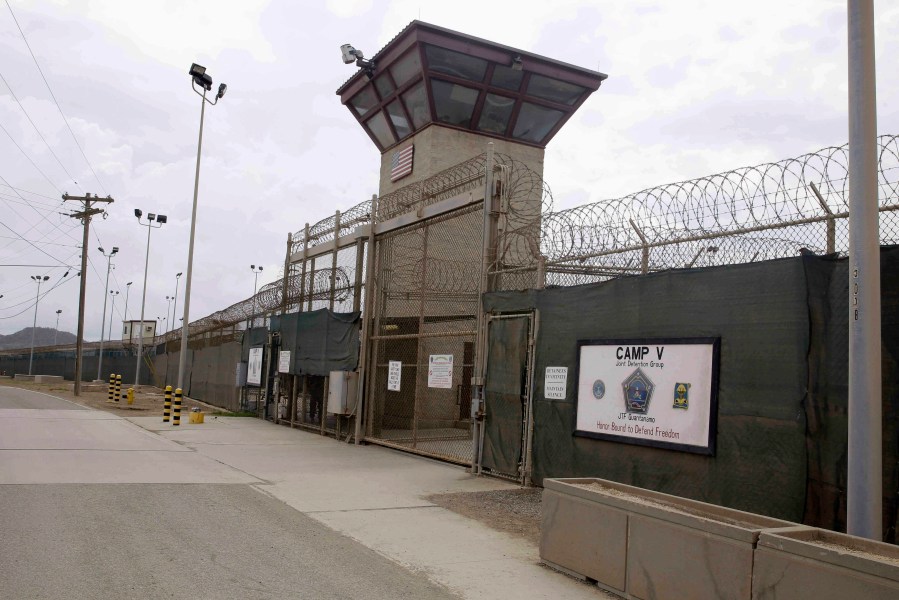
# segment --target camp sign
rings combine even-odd
[[[578,379],[575,435],[710,455],[714,455],[717,411],[718,367],[720,342],[719,338],[672,338],[663,339],[579,340],[578,345]]]

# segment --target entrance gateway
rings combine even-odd
[[[488,291],[539,287],[539,275],[532,267],[539,253],[539,225],[543,204],[542,170],[545,146],[607,76],[599,73],[415,20],[371,59],[356,61],[361,68],[336,93],[381,153],[379,193],[355,230],[347,228],[338,213],[333,237],[322,240],[320,232],[308,230],[289,256],[288,269],[303,282],[324,250],[333,253],[335,271],[341,249],[355,247],[364,276],[359,397],[356,432],[365,440],[467,465],[481,464],[483,469],[521,480],[526,475],[532,341],[536,324],[532,315],[487,317],[480,299]]]

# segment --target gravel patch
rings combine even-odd
[[[427,496],[426,500],[447,509],[480,522],[491,528],[531,542],[535,545],[539,544],[542,488],[521,488],[516,489],[438,494]]]

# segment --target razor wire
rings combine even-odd
[[[785,247],[793,247],[793,256],[802,248],[827,252],[826,229],[819,224],[847,218],[848,214],[848,143],[777,162],[742,168],[696,179],[662,185],[616,199],[597,202],[545,215],[541,227],[541,251],[551,268],[572,263],[590,264],[602,256],[608,262],[629,264],[622,256],[645,248],[653,248],[653,269],[680,267],[698,241],[734,237],[728,244],[718,244],[716,259],[717,264],[731,264],[783,256]],[[899,223],[895,214],[899,188],[899,136],[885,135],[878,138],[878,177],[882,243],[892,243],[899,239]],[[842,224],[838,235],[834,236],[832,251],[845,254],[849,236]],[[655,252],[674,245],[684,245],[680,249]],[[812,187],[813,183],[820,193],[820,199]]]
[[[622,197],[552,212],[553,195],[540,174],[505,154],[494,154],[494,193],[499,202],[496,262],[489,266],[492,273],[505,273],[496,289],[534,286],[535,277],[510,275],[535,273],[541,260],[546,262],[545,284],[573,285],[658,270],[734,264],[792,256],[805,252],[845,254],[848,243],[848,143],[792,158],[649,188]],[[317,268],[303,275],[290,268],[286,295],[283,299],[284,278],[265,286],[254,296],[190,324],[190,335],[236,324],[258,314],[313,301],[317,307],[330,299],[332,268]],[[382,222],[444,200],[485,188],[487,157],[485,153],[378,198],[377,221]],[[476,291],[479,276],[472,262],[450,256],[430,257],[394,266],[394,276],[416,280],[427,271],[426,293],[442,298]],[[881,243],[899,243],[899,135],[886,135],[878,137],[878,178]],[[320,221],[292,235],[291,254],[332,242],[372,222],[370,199]],[[334,272],[335,307],[352,295],[352,268],[344,264]],[[167,333],[166,339],[180,337],[180,329]]]

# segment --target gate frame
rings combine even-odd
[[[527,357],[525,364],[526,373],[524,394],[525,400],[522,418],[521,445],[521,456],[517,475],[491,472],[492,475],[514,479],[524,486],[531,484],[532,460],[532,448],[534,424],[533,413],[533,401],[535,385],[536,341],[539,330],[539,310],[535,309],[523,312],[494,314],[490,313],[485,314],[484,391],[484,420],[489,409],[486,399],[486,389],[489,364],[490,322],[494,321],[521,318],[528,318]],[[482,475],[482,463],[484,443],[486,428],[482,422],[479,439],[477,457],[475,465],[477,475]]]

